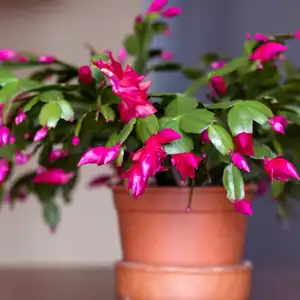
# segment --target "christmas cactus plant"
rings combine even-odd
[[[40,56],[6,49],[0,50],[0,92],[1,114],[0,141],[0,167],[1,201],[13,204],[17,201],[24,200],[30,193],[36,195],[42,204],[45,219],[52,229],[59,223],[59,211],[55,196],[61,192],[66,202],[70,202],[72,191],[75,187],[82,165],[88,164],[103,165],[110,164],[114,170],[114,175],[103,175],[90,181],[90,186],[124,184],[129,193],[136,199],[144,193],[149,185],[170,186],[197,186],[224,185],[228,198],[239,212],[251,215],[251,205],[244,197],[245,184],[257,183],[261,192],[268,182],[272,182],[272,196],[276,201],[281,215],[286,213],[286,199],[291,196],[299,198],[299,176],[295,167],[300,167],[300,157],[298,133],[300,129],[300,71],[283,57],[288,49],[287,40],[299,37],[299,33],[270,36],[259,34],[247,36],[240,57],[231,59],[212,53],[204,55],[198,67],[186,67],[172,61],[172,52],[150,48],[153,36],[163,34],[169,39],[172,33],[165,20],[179,15],[182,11],[177,7],[168,7],[167,2],[155,0],[146,13],[136,17],[133,33],[125,38],[124,47],[115,57],[109,50],[99,53],[90,47],[91,59],[88,65],[78,67],[64,62],[53,56]],[[145,80],[149,72],[174,71],[181,72],[192,80],[185,92],[177,94],[155,94],[148,92],[152,82]],[[11,183],[10,174],[18,172],[18,165],[25,165],[35,155],[38,159],[38,167],[18,177]],[[21,78],[14,75],[14,70],[23,68],[30,70],[28,78]],[[193,96],[201,87],[205,92],[201,98]],[[129,55],[133,62],[132,66],[125,63]]]

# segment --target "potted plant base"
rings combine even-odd
[[[119,299],[148,300],[165,299],[218,300],[249,300],[252,267],[250,262],[243,262],[243,251],[245,239],[247,217],[241,214],[236,213],[232,204],[227,200],[225,188],[221,187],[198,187],[194,188],[150,187],[144,195],[135,202],[122,186],[114,187],[114,200],[118,215],[124,259],[116,264],[116,291]],[[248,186],[245,191],[247,200],[252,198],[252,187]]]

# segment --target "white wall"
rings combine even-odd
[[[51,235],[43,223],[40,208],[36,199],[29,199],[26,203],[17,205],[12,212],[8,207],[2,207],[0,214],[0,265],[65,264],[80,264],[103,265],[110,264],[121,256],[116,221],[111,198],[111,192],[104,188],[87,191],[86,184],[91,177],[105,171],[105,168],[85,167],[82,173],[82,179],[74,195],[74,202],[63,209],[63,219],[56,235]],[[29,50],[45,54],[55,54],[59,57],[78,64],[87,63],[88,53],[83,44],[87,42],[99,50],[110,49],[117,50],[125,34],[131,31],[132,23],[136,15],[140,10],[140,0],[121,1],[117,0],[25,0],[0,0],[0,48],[12,48],[22,50]]]

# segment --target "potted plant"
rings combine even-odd
[[[0,89],[1,116],[0,137],[0,163],[1,201],[13,205],[31,193],[37,196],[41,203],[45,220],[53,231],[60,219],[55,197],[60,192],[67,204],[75,187],[81,166],[86,164],[111,165],[114,170],[113,176],[102,175],[91,182],[91,186],[106,184],[112,186],[119,221],[123,251],[123,260],[116,264],[117,295],[122,299],[248,299],[250,291],[251,263],[242,261],[247,215],[253,214],[250,201],[255,190],[265,190],[266,180],[272,183],[272,194],[281,217],[287,214],[287,200],[290,196],[297,197],[299,176],[296,169],[300,163],[297,138],[300,122],[299,91],[300,71],[282,56],[287,51],[286,40],[299,37],[299,33],[269,36],[261,34],[247,37],[242,56],[232,59],[209,53],[203,56],[202,66],[189,68],[172,61],[172,52],[151,48],[151,40],[155,34],[172,34],[164,20],[181,14],[180,7],[167,7],[167,1],[154,0],[144,15],[138,15],[134,23],[134,32],[125,38],[124,45],[117,58],[109,51],[99,53],[90,47],[91,63],[79,68],[51,56],[40,56],[8,49],[1,50]],[[151,82],[144,79],[152,71],[180,71],[192,80],[185,92],[178,94],[148,92]],[[26,164],[34,155],[38,156],[38,168],[17,178],[7,190],[10,175],[18,165]],[[19,68],[33,69],[27,78],[18,78],[12,71]],[[200,87],[207,88],[207,99],[198,99],[193,95]],[[124,64],[128,54],[133,58],[133,67]],[[278,66],[283,63],[286,69],[283,75]],[[157,63],[157,57],[164,61]]]

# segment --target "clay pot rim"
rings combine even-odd
[[[250,261],[246,260],[240,264],[220,266],[204,267],[199,268],[193,267],[181,267],[163,266],[159,266],[159,271],[166,273],[182,273],[197,274],[226,273],[239,271],[240,272],[248,271],[253,269],[253,265]],[[120,261],[115,264],[116,268],[121,267],[139,269],[143,271],[150,272],[157,272],[158,268],[157,266],[153,265],[136,263],[128,261]]]
[[[148,195],[150,192],[151,194],[162,193],[168,193],[173,192],[177,193],[180,189],[180,193],[184,193],[188,194],[190,191],[190,187],[168,186],[149,186],[146,191]],[[223,186],[198,186],[193,188],[193,192],[197,194],[200,193],[207,192],[217,194],[223,194],[225,189]],[[246,184],[245,187],[245,192],[255,192],[257,189],[257,185],[253,184]],[[127,192],[124,186],[122,185],[112,185],[111,189],[116,192]]]

